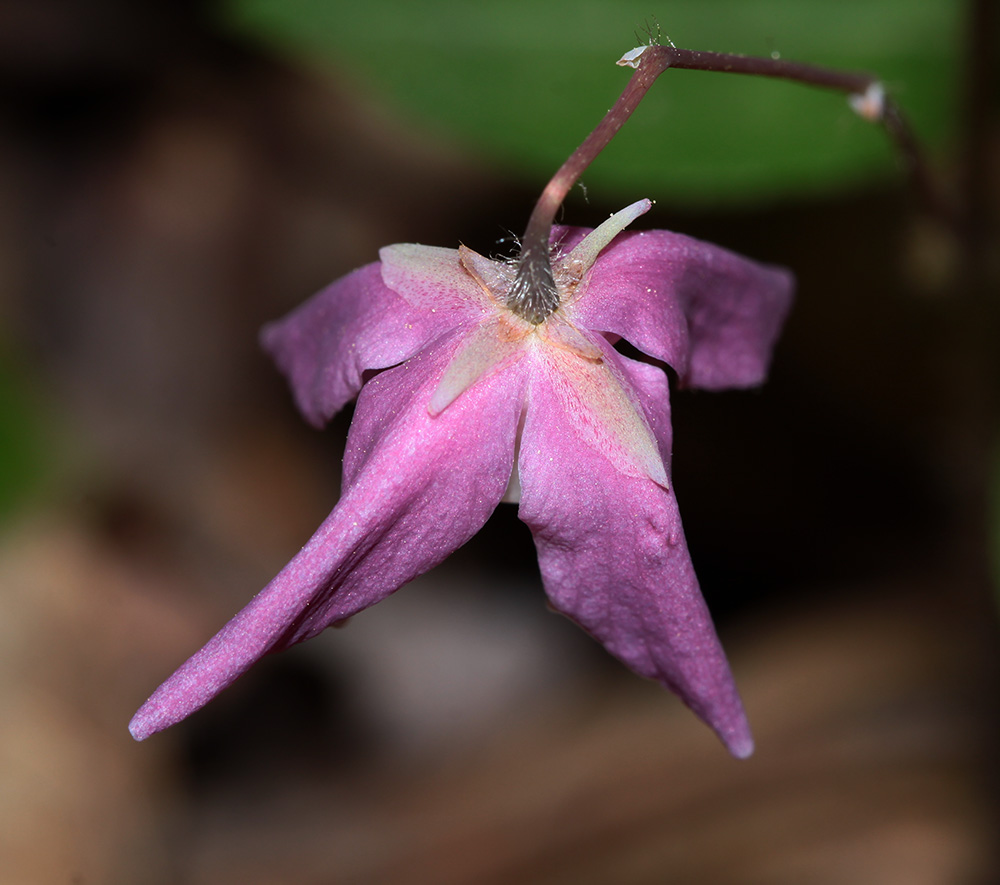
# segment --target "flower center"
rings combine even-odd
[[[553,274],[547,241],[544,247],[526,246],[518,259],[516,277],[505,300],[506,307],[515,314],[533,325],[540,325],[559,307],[560,299],[558,290]]]

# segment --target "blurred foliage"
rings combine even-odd
[[[656,30],[648,0],[505,0],[497,2],[383,0],[376,8],[342,0],[227,0],[226,18],[237,27],[320,64],[334,64],[342,78],[375,101],[387,100],[400,116],[448,131],[527,177],[546,180],[612,104],[631,73],[613,64],[624,52],[646,39],[644,25]],[[842,96],[781,81],[676,70],[662,76],[627,129],[585,176],[586,185],[687,202],[737,202],[768,195],[819,192],[893,173],[895,166],[890,147],[879,129],[855,117]],[[673,0],[655,12],[664,36],[679,47],[767,55],[878,74],[898,98],[921,136],[934,145],[944,142],[953,123],[961,6],[949,0]]]
[[[0,520],[4,520],[36,490],[43,480],[48,457],[42,420],[39,411],[37,394],[25,380],[25,374],[8,355],[0,352]]]

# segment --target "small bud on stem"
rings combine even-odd
[[[780,59],[680,49],[651,43],[627,52],[617,64],[636,69],[627,86],[608,113],[547,184],[529,219],[522,241],[516,277],[507,300],[508,307],[527,321],[536,324],[543,322],[559,305],[559,298],[552,271],[549,253],[549,238],[555,215],[573,185],[629,118],[656,79],[669,68],[738,73],[786,79],[847,93],[853,109],[866,119],[881,122],[903,157],[914,185],[932,211],[947,220],[953,217],[951,209],[934,189],[919,147],[898,107],[885,93],[880,81],[868,75],[839,71]]]

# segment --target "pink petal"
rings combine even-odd
[[[753,744],[745,714],[693,570],[674,496],[648,478],[623,475],[595,450],[580,444],[552,382],[537,374],[532,379],[519,460],[522,491],[519,515],[533,531],[546,591],[554,607],[578,623],[638,674],[658,680],[674,692],[719,735],[734,756],[745,757],[752,752]],[[659,369],[617,357],[618,368],[632,383],[662,446],[670,444],[667,379]]]
[[[495,305],[505,305],[506,297],[514,281],[516,269],[513,263],[489,259],[460,244],[459,251],[460,261],[462,265],[477,281],[488,296],[488,304]]]
[[[794,282],[788,270],[756,263],[719,247],[668,231],[622,232],[601,254],[580,285],[578,292],[565,311],[579,326],[620,336],[646,353],[673,366],[685,385],[713,389],[753,386],[764,380],[773,347],[790,307]],[[576,229],[559,229],[554,235],[562,239],[564,250],[573,248],[587,232]]]
[[[261,333],[262,344],[288,379],[298,406],[309,422],[320,427],[359,392],[365,370],[381,369],[400,363],[451,327],[448,317],[417,309],[391,291],[382,281],[380,264],[375,263],[359,269],[329,286],[282,319],[266,326]]]
[[[552,345],[538,349],[536,375],[544,375],[546,384],[558,404],[556,412],[565,426],[571,428],[578,441],[603,456],[604,461],[624,475],[649,478],[666,488],[668,480],[656,440],[629,380],[619,369],[617,355],[607,342],[597,338],[588,339],[577,333],[598,357],[589,359],[579,351]],[[550,321],[547,325],[553,331],[560,327]]]
[[[539,334],[548,345],[573,354],[587,361],[600,363],[603,359],[604,351],[591,337],[578,329],[566,319],[564,312],[558,310],[543,324],[537,327]]]
[[[396,244],[381,248],[380,255],[383,281],[391,289],[412,305],[428,311],[450,315],[454,325],[496,309],[497,305],[486,289],[495,273],[491,270],[488,274],[491,279],[481,280],[469,272],[463,259],[471,266],[482,263],[487,266],[496,264],[467,249],[459,250],[415,244]]]
[[[512,471],[516,430],[523,398],[523,373],[499,373],[482,380],[436,418],[428,414],[427,403],[458,343],[454,338],[368,381],[360,397],[345,456],[345,491],[338,505],[298,555],[242,611],[158,689],[134,717],[129,729],[140,740],[173,724],[200,708],[266,653],[289,647],[377,602],[437,564],[479,530],[502,497]]]
[[[505,311],[501,311],[481,323],[474,325],[464,339],[446,370],[428,405],[430,415],[437,415],[446,408],[467,389],[491,373],[499,370],[507,362],[523,355],[525,338],[532,333],[532,326]]]

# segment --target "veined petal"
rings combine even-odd
[[[533,377],[518,463],[522,490],[519,514],[534,534],[545,589],[554,607],[578,623],[631,669],[668,687],[714,730],[734,755],[743,758],[752,752],[753,744],[743,708],[694,574],[674,496],[645,477],[623,475],[594,449],[579,446],[568,422],[554,418],[564,406],[557,388],[544,377]],[[655,404],[659,423],[668,422],[667,381],[659,370],[621,358],[622,369],[643,400]],[[660,438],[669,445],[669,434]]]
[[[461,263],[459,250],[413,244],[398,244],[381,248],[380,253],[383,282],[411,305],[433,313],[452,316],[453,325],[496,309],[496,304],[480,283]]]
[[[442,414],[432,419],[425,405],[453,354],[455,342],[451,340],[377,376],[366,385],[360,397],[345,456],[345,490],[340,502],[305,547],[247,606],[155,692],[134,717],[129,729],[140,740],[188,716],[225,688],[265,653],[286,648],[377,602],[438,563],[478,531],[500,500],[511,474],[515,436],[524,390],[508,378],[487,378]]]
[[[431,415],[437,415],[450,405],[458,396],[481,379],[497,369],[504,362],[524,351],[524,338],[533,333],[533,326],[505,311],[479,324],[465,337],[445,372],[429,403],[428,410]]]
[[[589,359],[572,350],[549,345],[539,347],[536,357],[538,365],[533,375],[529,395],[531,414],[539,408],[536,401],[536,377],[543,401],[553,408],[548,420],[560,425],[601,456],[616,470],[626,475],[647,478],[666,488],[668,479],[657,443],[636,396],[620,369],[621,359],[607,342],[594,338],[589,343],[602,356],[600,360]]]
[[[621,336],[646,353],[671,365],[686,385],[712,389],[758,385],[764,380],[774,344],[791,304],[794,281],[788,270],[756,263],[719,247],[664,230],[621,233],[602,253],[578,287],[576,298],[567,307],[567,314],[581,327]],[[555,232],[570,244],[581,235],[577,231],[563,230]]]
[[[385,368],[403,361],[454,325],[448,316],[419,310],[391,291],[382,281],[380,264],[375,263],[361,268],[332,284],[283,318],[264,327],[261,334],[262,345],[288,379],[298,407],[310,423],[320,427],[359,392],[364,371]]]

